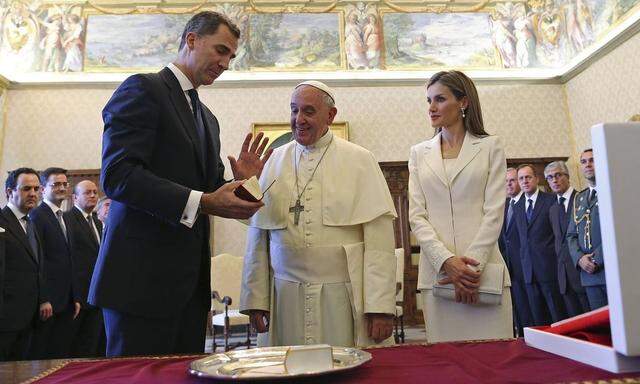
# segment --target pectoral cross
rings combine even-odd
[[[298,226],[300,216],[300,212],[304,211],[304,206],[301,205],[300,200],[301,199],[296,199],[296,204],[292,207],[289,208],[289,212],[294,214],[294,224]]]

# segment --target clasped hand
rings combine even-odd
[[[477,272],[474,267],[480,264],[475,259],[463,256],[454,256],[447,259],[442,266],[448,277],[438,281],[439,284],[448,284],[453,283],[455,290],[455,296],[456,302],[461,302],[467,304],[474,304],[478,302],[478,290],[480,283],[481,272]]]
[[[250,133],[246,136],[239,155],[237,159],[232,156],[228,157],[234,177],[237,181],[226,184],[211,193],[204,193],[201,198],[200,204],[201,210],[204,213],[221,217],[236,219],[248,219],[264,205],[262,202],[250,202],[240,199],[234,194],[234,190],[241,185],[243,181],[253,176],[259,177],[265,165],[274,150],[270,149],[264,152],[268,142],[268,138],[263,138],[263,134],[261,131],[252,142],[253,135]]]

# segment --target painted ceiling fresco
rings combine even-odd
[[[473,12],[429,11],[402,12],[384,1],[338,5],[325,12],[294,11],[261,13],[249,5],[218,3],[196,8],[215,10],[226,14],[240,27],[242,34],[236,58],[231,65],[231,71],[332,71],[427,70],[451,67],[495,70],[553,68],[561,67],[604,36],[620,21],[639,10],[639,0],[530,0],[526,2],[509,2],[487,3]],[[181,31],[185,23],[196,10],[164,12],[113,12],[85,3],[81,5],[44,3],[37,0],[0,0],[0,73],[65,72],[123,72],[158,69],[173,59],[177,53]]]

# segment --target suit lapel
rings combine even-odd
[[[204,166],[201,161],[202,157],[202,152],[201,147],[198,143],[198,136],[192,111],[187,101],[179,82],[169,68],[164,68],[159,74],[169,89],[169,95],[174,109],[179,117],[196,154],[196,160],[202,174],[204,177]]]
[[[458,174],[470,163],[481,150],[480,145],[480,139],[474,136],[468,132],[466,132],[462,147],[455,163],[455,167],[451,179],[451,183],[453,183]]]
[[[433,172],[439,179],[444,185],[448,186],[449,184],[448,180],[445,173],[442,156],[440,141],[441,137],[441,133],[438,133],[435,137],[428,141],[425,146],[425,163]]]
[[[6,224],[7,230],[12,233],[25,248],[33,261],[38,265],[38,260],[36,256],[33,252],[30,245],[26,234],[22,226],[9,207],[2,208],[2,214],[5,220]]]
[[[84,215],[75,205],[72,211],[75,219],[78,223],[82,229],[86,236],[88,236],[97,247],[98,245],[95,234],[94,234],[92,229],[89,224]]]
[[[560,221],[560,225],[561,233],[563,237],[563,239],[566,234],[566,231],[568,227],[569,219],[569,218],[572,213],[573,202],[575,197],[576,193],[575,189],[574,189],[569,199],[567,209],[563,220],[559,217]]]

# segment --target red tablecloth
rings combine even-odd
[[[619,379],[625,377],[640,380],[640,372],[629,374],[614,374],[529,347],[521,340],[466,343],[444,343],[429,345],[410,345],[369,349],[373,356],[373,360],[358,368],[338,375],[320,377],[303,382],[342,383],[392,383],[397,384],[420,383],[548,383]],[[90,384],[125,383],[165,383],[169,384],[198,383],[210,383],[215,381],[190,376],[187,372],[189,362],[199,357],[163,357],[159,358],[132,358],[71,362],[39,379],[31,382],[39,384],[85,383]]]

